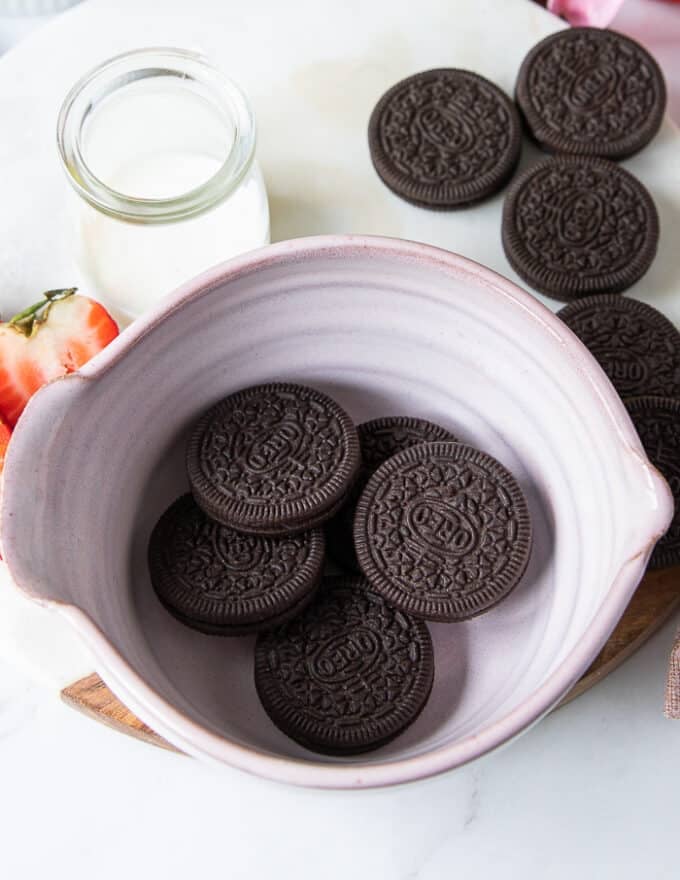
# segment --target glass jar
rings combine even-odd
[[[269,214],[264,180],[254,158],[256,137],[254,117],[246,97],[236,85],[199,54],[179,49],[154,48],[133,51],[109,60],[82,78],[67,95],[58,118],[58,150],[74,193],[75,257],[90,293],[101,298],[121,322],[131,320],[166,293],[204,269],[234,255],[260,246],[269,242]]]

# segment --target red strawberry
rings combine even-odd
[[[55,378],[76,371],[113,339],[118,333],[118,327],[106,310],[98,303],[84,296],[76,295],[75,289],[48,291],[42,300],[0,326],[0,417],[9,428],[13,428],[31,396],[43,385]]]
[[[0,474],[4,466],[4,458],[11,434],[11,430],[5,422],[0,419]]]
[[[4,461],[7,448],[11,435],[11,430],[0,418],[0,474],[1,476],[4,466]],[[0,564],[2,564],[2,556],[0,552]]]

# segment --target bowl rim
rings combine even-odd
[[[506,743],[537,721],[553,707],[593,660],[618,620],[644,572],[649,553],[673,516],[673,500],[665,480],[648,460],[624,406],[598,364],[578,338],[547,307],[511,281],[466,257],[429,245],[399,239],[364,235],[324,235],[279,242],[234,258],[216,266],[187,282],[127,328],[79,372],[58,380],[43,388],[31,399],[8,447],[2,489],[19,484],[20,474],[14,472],[13,462],[24,438],[21,424],[40,408],[45,398],[68,382],[95,381],[132,350],[160,323],[223,284],[277,265],[299,263],[315,257],[394,257],[465,277],[468,283],[490,288],[519,307],[559,341],[597,395],[622,446],[649,492],[652,488],[657,506],[648,523],[639,525],[641,543],[622,564],[602,602],[575,648],[528,698],[483,730],[416,756],[372,764],[338,764],[275,755],[233,742],[207,729],[163,698],[133,669],[84,610],[57,599],[41,598],[40,603],[54,608],[65,616],[94,655],[96,670],[121,700],[158,733],[187,754],[218,761],[276,781],[318,788],[368,788],[399,784],[427,777],[458,767]],[[36,600],[35,594],[13,570],[13,542],[8,539],[1,549],[18,588]],[[8,491],[0,492],[0,525],[11,515],[7,508]]]

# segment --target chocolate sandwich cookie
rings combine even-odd
[[[620,292],[631,286],[643,276],[653,261],[658,246],[659,222],[654,202],[645,187],[629,173],[613,163],[604,160],[563,156],[544,160],[532,166],[512,183],[504,203],[502,227],[502,241],[506,256],[514,270],[529,284],[541,293],[566,301],[591,294]]]
[[[489,455],[465,444],[441,442],[417,445],[398,454],[377,469],[360,498],[355,517],[354,539],[359,565],[375,591],[403,611],[428,620],[459,621],[481,614],[506,597],[524,575],[531,551],[532,531],[527,502],[516,480],[505,467]]]
[[[372,113],[369,124],[369,147],[375,169],[385,184],[403,199],[425,208],[452,209],[484,199],[499,190],[512,174],[519,159],[521,148],[521,122],[514,104],[504,92],[485,78],[466,70],[443,68],[418,73],[397,83],[382,96]]]
[[[329,578],[323,582],[314,601],[302,614],[282,627],[258,638],[255,653],[255,683],[262,705],[276,726],[291,738],[311,750],[327,754],[349,755],[375,749],[393,739],[414,721],[427,701],[433,683],[434,665],[432,642],[426,625],[392,607],[370,589],[362,578]]]
[[[326,524],[326,544],[328,552],[337,563],[355,571],[359,571],[353,540],[353,527],[356,504],[369,479],[378,467],[395,454],[418,443],[441,441],[456,441],[455,437],[447,430],[427,420],[408,417],[388,417],[370,421],[359,425],[357,429],[359,438],[362,462],[359,474],[350,492],[349,498],[338,514]]]
[[[575,301],[561,310],[558,315],[581,340],[595,357],[622,398],[653,395],[680,398],[680,333],[666,317],[650,305],[630,298],[617,295],[602,295],[589,297]]]
[[[332,399],[315,389],[293,384],[275,383],[248,388],[231,395],[210,409],[198,422],[191,436],[187,451],[187,468],[192,491],[198,503],[209,516],[238,531],[264,535],[290,534],[310,529],[330,518],[342,505],[356,477],[360,463],[359,443],[356,429],[347,413]]]
[[[680,401],[669,398],[651,396],[635,398],[626,402],[626,406],[648,456],[669,484],[675,504],[675,513],[668,531],[657,543],[650,559],[649,568],[661,568],[680,564]]]
[[[666,107],[666,89],[662,71],[650,54],[636,42],[618,33],[602,29],[585,27],[568,29],[544,38],[528,53],[520,69],[516,90],[516,98],[528,128],[535,140],[544,148],[552,152],[621,159],[643,148],[659,130]]]
[[[257,632],[279,624],[301,611],[312,598],[321,578],[324,554],[323,532],[319,529],[292,536],[270,537],[238,533],[208,518],[188,493],[175,501],[163,514],[152,532],[148,553],[151,582],[162,604],[181,622],[204,633],[229,636]]]

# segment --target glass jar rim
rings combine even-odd
[[[256,123],[248,99],[238,85],[213,65],[200,52],[170,47],[150,47],[122,53],[107,60],[91,70],[75,83],[64,100],[57,120],[57,142],[61,161],[71,185],[82,198],[102,213],[131,222],[148,223],[172,222],[190,217],[209,209],[233,192],[248,172],[253,162],[256,142]],[[140,77],[171,74],[184,78],[188,76],[211,92],[223,108],[228,111],[234,128],[234,139],[226,158],[214,174],[198,186],[178,195],[164,198],[141,198],[121,193],[108,185],[93,173],[84,156],[81,139],[85,118],[96,108],[98,103],[119,88]]]

